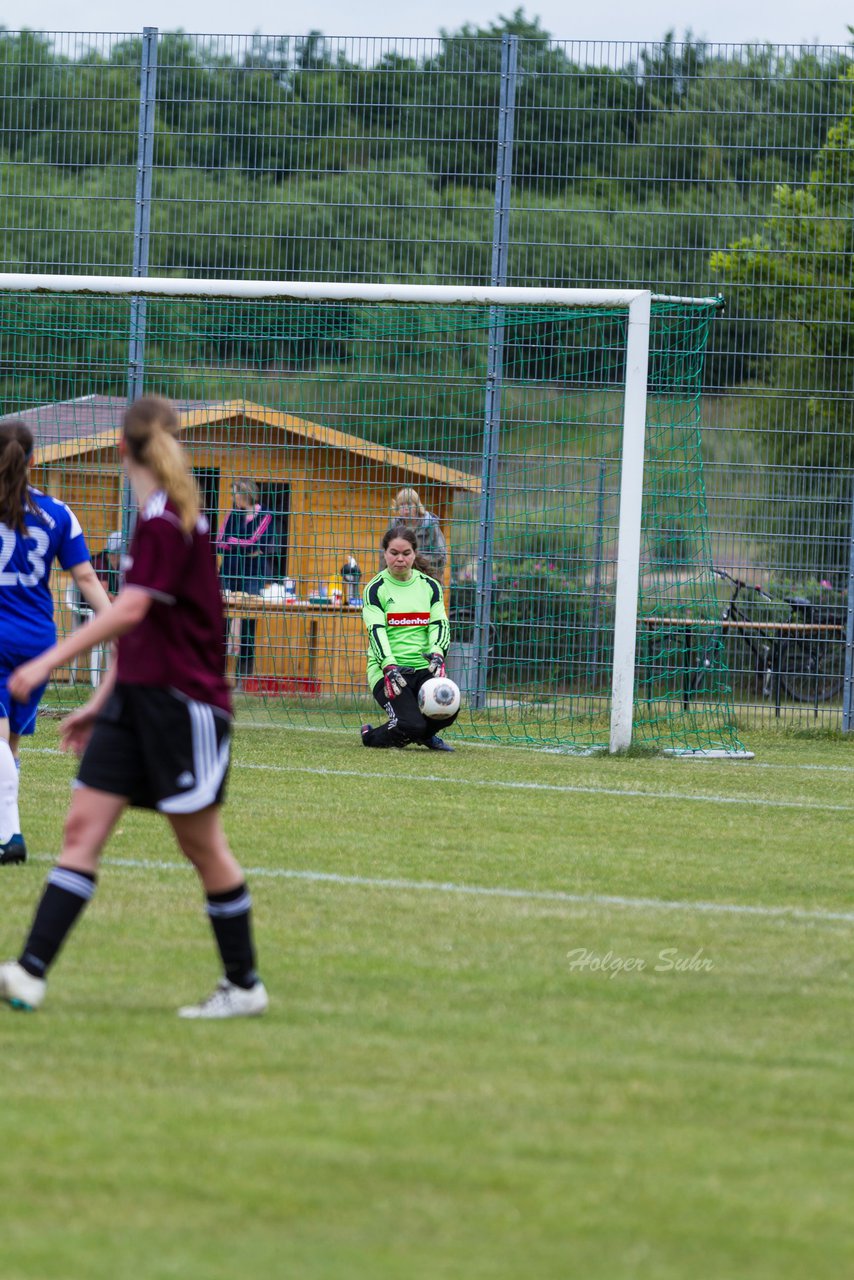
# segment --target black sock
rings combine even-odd
[[[33,976],[43,978],[82,911],[95,892],[96,878],[91,874],[58,866],[50,872],[42,897],[36,910],[29,934],[19,960],[22,967]]]
[[[207,895],[207,910],[221,957],[226,977],[234,984],[245,989],[251,988],[258,980],[255,965],[256,961],[252,938],[251,921],[251,897],[245,883],[232,890]]]

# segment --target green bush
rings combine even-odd
[[[593,609],[590,596],[558,571],[541,562],[537,562],[499,584],[493,611],[495,640],[490,679],[498,685],[564,687],[595,666],[595,643],[591,626]]]
[[[510,542],[509,555],[512,560],[522,562],[518,567],[523,574],[527,569],[571,575],[578,572],[583,561],[583,533],[573,528],[554,528],[542,527],[519,535]]]
[[[554,692],[576,684],[580,679],[588,683],[597,681],[610,642],[611,610],[602,598],[599,608],[579,573],[582,562],[580,537],[575,530],[541,530],[518,536],[511,545],[513,558],[496,561],[493,577],[490,628],[490,661],[488,682],[491,687],[541,688]],[[474,584],[456,585],[452,591],[449,612],[453,642],[460,644],[473,642],[476,589]]]

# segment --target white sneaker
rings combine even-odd
[[[252,988],[246,989],[237,986],[224,977],[210,996],[198,1004],[183,1007],[178,1010],[178,1017],[193,1019],[221,1019],[262,1015],[267,1011],[269,1002],[266,990],[262,982],[257,981]]]
[[[6,1001],[15,1009],[26,1011],[36,1011],[43,1001],[46,989],[46,980],[30,975],[16,960],[0,965],[0,998]]]

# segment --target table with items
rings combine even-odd
[[[238,592],[223,592],[224,607],[228,618],[253,618],[257,623],[255,671],[242,682],[243,691],[286,696],[349,697],[366,693],[366,637],[361,615],[361,600],[346,603],[341,596],[315,597],[308,599],[275,595],[270,598]],[[228,672],[233,675],[234,655],[228,655]]]

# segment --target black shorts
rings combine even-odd
[[[77,784],[127,798],[132,806],[157,810],[166,814],[194,813],[223,801],[230,756],[230,717],[222,709],[193,700],[175,690],[159,687],[118,684],[97,720],[79,768]]]

